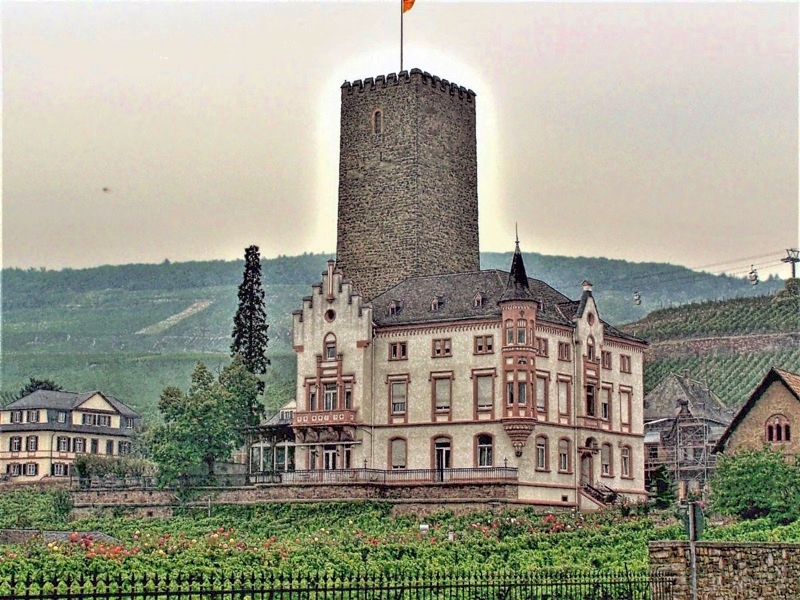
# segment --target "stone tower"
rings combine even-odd
[[[475,92],[416,69],[389,75],[343,83],[342,87],[337,242],[337,265],[365,299],[371,299],[409,277],[480,270],[478,222]]]

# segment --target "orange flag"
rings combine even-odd
[[[408,11],[413,7],[415,0],[402,0],[402,12],[404,13]]]

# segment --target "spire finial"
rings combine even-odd
[[[518,224],[519,223],[515,222],[515,243],[518,248],[519,245],[518,226]]]

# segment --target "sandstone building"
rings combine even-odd
[[[733,453],[740,449],[757,450],[766,446],[792,457],[800,456],[800,443],[792,429],[800,420],[800,375],[772,367],[734,417],[730,425],[716,445],[715,452]]]
[[[370,476],[385,482],[434,486],[460,482],[510,481],[520,502],[594,510],[620,496],[644,499],[643,408],[643,342],[603,322],[588,281],[579,300],[572,300],[540,280],[528,277],[518,242],[509,271],[479,270],[477,215],[477,171],[475,141],[475,93],[447,81],[415,70],[343,84],[337,256],[294,314],[293,346],[297,354],[296,408],[293,417],[295,471],[290,479],[324,481]]]

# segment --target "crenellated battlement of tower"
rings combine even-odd
[[[423,84],[468,102],[474,102],[476,94],[473,90],[466,88],[455,83],[423,71],[415,67],[410,71],[404,70],[399,72],[356,80],[352,82],[346,81],[341,85],[342,95],[367,92],[374,90],[418,81]]]

